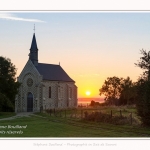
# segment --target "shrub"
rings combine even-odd
[[[98,111],[94,112],[90,113],[90,115],[87,111],[85,112],[84,113],[84,120],[88,121],[101,122],[113,124],[118,125],[131,124],[131,118],[128,116],[119,116],[121,115],[112,116],[109,114],[104,113],[100,112],[96,112]],[[133,119],[134,122],[137,120]]]

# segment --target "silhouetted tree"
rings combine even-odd
[[[90,104],[90,106],[95,106],[95,101],[92,100]]]
[[[146,125],[150,126],[150,55],[149,55],[150,53],[145,50],[142,49],[141,51],[142,57],[140,57],[140,61],[137,62],[139,63],[135,63],[135,65],[143,69],[144,70],[142,78],[141,76],[137,83],[138,84],[137,89],[137,96],[136,103],[137,113],[140,117],[143,124]]]
[[[114,77],[110,77],[106,79],[102,87],[99,91],[100,91],[100,95],[102,95],[102,93],[105,97],[105,102],[108,104],[113,105],[111,104],[116,105],[122,105],[131,104],[135,104],[136,92],[136,84],[131,81],[130,77],[125,78],[127,79],[122,78]]]
[[[16,82],[16,77],[15,79],[16,71],[15,65],[12,64],[10,59],[9,58],[5,58],[1,56],[0,57],[0,111],[5,111],[7,110],[12,111],[14,110],[15,102],[15,97],[18,91],[18,89],[20,85],[20,83]]]
[[[135,83],[133,83],[131,79],[130,78],[130,77],[125,78],[127,79],[123,79],[121,85],[122,89],[120,97],[120,104],[125,104],[123,105],[129,104],[133,104],[135,100],[136,92],[136,87]]]
[[[119,103],[118,102],[119,97],[120,99],[121,89],[122,91],[121,83],[123,79],[121,78],[119,78],[115,76],[113,77],[108,77],[107,80],[106,79],[101,89],[99,89],[100,95],[102,95],[102,93],[105,97],[105,102],[111,105]]]
[[[142,49],[141,51],[140,49],[140,51],[143,56],[141,58],[140,56],[140,61],[137,61],[139,62],[134,64],[138,67],[139,67],[144,70],[143,75],[143,77],[147,77],[148,80],[150,80],[150,52],[146,52],[148,51]]]
[[[90,106],[95,107],[96,106],[100,106],[100,103],[98,102],[96,102],[92,100],[90,104]]]

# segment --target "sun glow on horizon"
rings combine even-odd
[[[90,91],[86,91],[86,95],[89,96],[91,95],[91,92]]]

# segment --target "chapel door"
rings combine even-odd
[[[32,112],[33,110],[33,94],[29,92],[27,96],[27,112]]]

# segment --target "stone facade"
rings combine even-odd
[[[18,76],[18,80],[21,84],[21,87],[19,88],[19,92],[17,96],[16,95],[15,111],[18,112],[25,112],[29,111],[38,112],[42,109],[44,110],[54,108],[73,108],[77,107],[77,88],[75,84],[76,83],[69,80],[68,81],[58,80],[48,80],[44,79],[43,75],[40,74],[36,67],[38,64],[36,61],[36,66],[30,58],[29,59],[21,73],[19,77]]]

